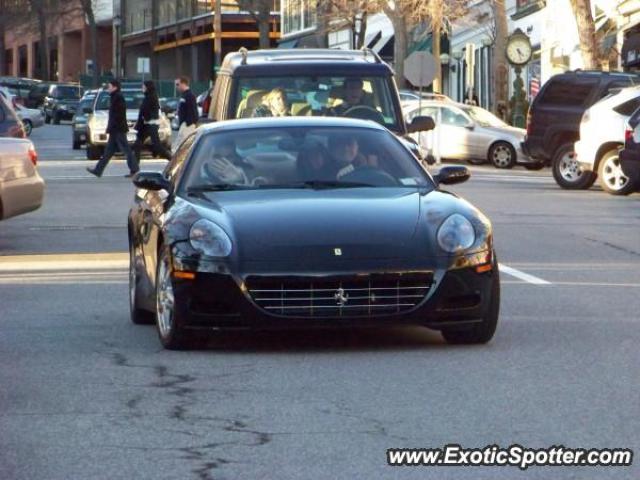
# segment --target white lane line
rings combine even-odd
[[[505,273],[511,276],[519,279],[527,283],[537,285],[547,285],[552,283],[545,280],[535,276],[526,273],[516,269],[503,264],[499,264],[500,271]]]
[[[20,274],[30,272],[56,272],[85,270],[98,271],[124,269],[128,269],[129,263],[129,257],[127,253],[106,253],[102,254],[64,254],[36,255],[0,256],[0,274],[5,273]]]
[[[89,164],[95,164],[95,161],[85,160],[43,160],[38,163],[38,168],[49,167],[77,166],[85,166]],[[159,159],[141,159],[141,165],[150,164],[166,164],[169,162],[167,160]],[[126,161],[122,159],[112,159],[109,164],[126,164]]]

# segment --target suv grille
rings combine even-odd
[[[433,272],[419,272],[417,273],[395,273],[326,277],[267,277],[251,276],[246,281],[246,286],[255,303],[270,314],[283,316],[310,317],[337,317],[378,316],[402,313],[412,309],[423,300],[430,290],[433,280]]]

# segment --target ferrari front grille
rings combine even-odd
[[[304,276],[269,277],[263,276],[252,276],[246,279],[246,286],[254,302],[261,308],[271,314],[282,316],[299,317],[353,317],[389,315],[403,313],[416,307],[427,295],[433,282],[433,272],[411,272],[407,273],[387,273],[349,276],[316,277]]]

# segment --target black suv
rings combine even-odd
[[[526,154],[552,167],[554,178],[561,187],[569,189],[588,189],[594,182],[597,175],[593,172],[581,172],[574,151],[574,144],[579,138],[579,129],[582,116],[587,109],[612,91],[640,83],[640,76],[626,73],[591,71],[582,71],[579,70],[556,75],[546,82],[532,103],[527,118],[527,135],[522,147]],[[563,171],[571,171],[572,175],[563,175]]]
[[[265,97],[276,89],[283,90],[286,96],[289,112],[293,116],[341,116],[375,121],[406,140],[407,145],[420,157],[416,143],[408,134],[433,128],[433,120],[428,117],[415,117],[409,125],[405,123],[392,68],[369,49],[357,51],[319,49],[286,49],[249,51],[242,49],[238,52],[226,55],[216,80],[209,115],[210,120],[216,121],[263,116]],[[346,103],[348,93],[345,88],[352,83],[360,87],[359,102]]]
[[[625,145],[619,154],[620,162],[623,172],[629,179],[635,191],[640,191],[640,107],[631,116],[627,123],[625,133]]]
[[[55,125],[59,124],[61,120],[71,120],[75,114],[78,103],[83,94],[83,88],[76,84],[51,84],[43,105],[45,117],[45,122],[49,124],[52,120]]]

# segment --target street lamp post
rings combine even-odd
[[[119,79],[120,75],[120,57],[121,53],[120,46],[120,28],[122,23],[120,14],[118,12],[113,19],[113,48],[114,56],[113,61],[114,77]]]

